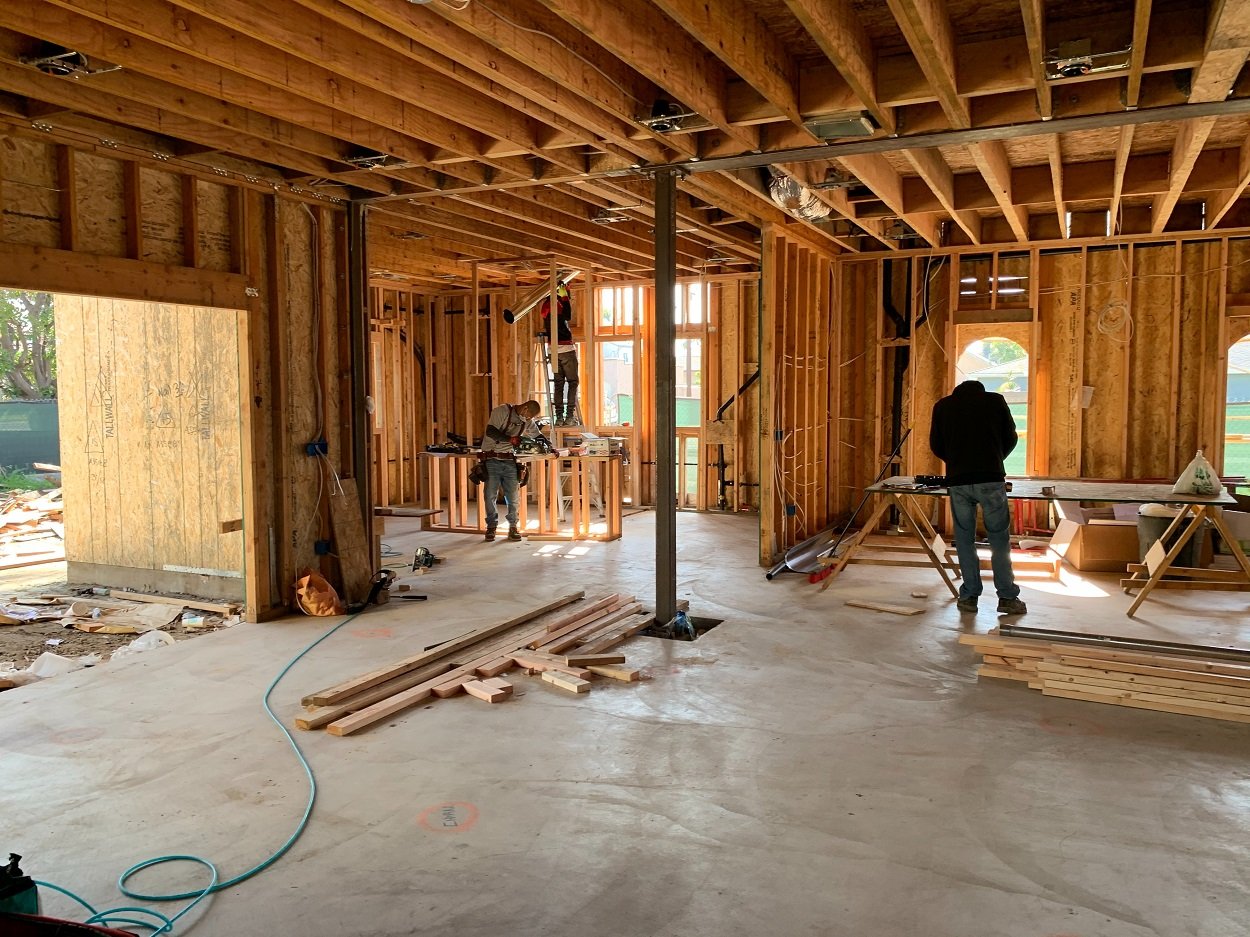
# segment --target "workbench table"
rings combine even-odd
[[[518,527],[527,538],[538,540],[613,540],[621,538],[621,460],[619,456],[588,456],[523,454],[516,457],[519,463],[529,466],[530,476],[518,508]],[[469,471],[478,461],[478,453],[449,453],[425,452],[420,454],[428,467],[425,482],[427,508],[434,512],[423,520],[423,529],[457,533],[485,533],[485,514],[482,502],[482,485],[475,485],[467,479]],[[601,532],[592,530],[592,490],[590,473],[598,473],[596,480],[604,509],[605,529]],[[569,508],[571,524],[563,523],[565,502]],[[439,513],[445,514],[445,519],[435,519]]]
[[[1250,562],[1222,519],[1217,508],[1237,503],[1225,489],[1212,496],[1174,494],[1171,484],[1078,479],[1012,478],[1008,500],[1095,501],[1109,503],[1165,503],[1183,507],[1162,536],[1148,551],[1144,564],[1131,565],[1132,575],[1120,583],[1126,593],[1141,589],[1126,613],[1131,617],[1167,575],[1188,577],[1187,588],[1226,588],[1250,585]],[[959,577],[958,564],[948,556],[948,547],[914,499],[924,497],[943,498],[949,495],[945,487],[917,487],[879,482],[864,489],[876,503],[868,519],[837,556],[829,559],[829,580],[852,562],[866,539],[890,508],[898,509],[922,551],[953,595],[959,597],[954,581]],[[1211,570],[1174,567],[1175,560],[1206,519],[1212,521],[1238,564],[1239,570]],[[874,565],[916,565],[909,560],[873,560]],[[1174,534],[1180,534],[1169,549],[1163,546]]]

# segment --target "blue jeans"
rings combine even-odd
[[[496,529],[498,517],[496,505],[499,491],[502,486],[507,509],[506,519],[510,528],[516,528],[518,521],[519,487],[516,461],[487,458],[484,462],[487,477],[484,484],[485,520],[487,530],[492,531]]]
[[[982,590],[980,566],[975,544],[978,503],[980,507],[991,550],[991,563],[995,588],[1000,599],[1017,599],[1021,591],[1015,583],[1010,560],[1010,510],[1003,481],[948,487],[954,523],[954,539],[962,576],[959,599],[968,599],[980,597]]]

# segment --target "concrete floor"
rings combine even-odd
[[[629,685],[597,680],[592,694],[577,697],[521,676],[516,699],[495,707],[461,697],[414,710],[360,735],[297,734],[320,783],[313,821],[289,854],[269,871],[212,899],[187,920],[200,937],[241,934],[684,937],[833,935],[993,937],[1219,937],[1250,934],[1250,726],[1047,698],[1018,686],[975,681],[973,653],[956,642],[962,625],[932,572],[852,566],[826,593],[792,575],[768,584],[755,566],[754,518],[681,515],[680,594],[697,614],[726,620],[694,645],[635,638],[624,648],[650,679]],[[199,853],[231,877],[266,857],[291,833],[307,797],[303,772],[259,705],[263,690],[285,662],[334,622],[297,619],[238,628],[0,695],[0,765],[5,851],[21,852],[29,873],[71,888],[101,906],[119,903],[114,879],[133,862],[169,852]],[[414,585],[431,600],[380,607],[354,619],[297,665],[273,695],[276,712],[290,719],[301,695],[399,656],[451,622],[491,622],[571,588],[652,594],[652,517],[626,520],[626,539],[613,544],[483,544],[470,537],[413,533],[414,522],[390,519],[386,540],[407,556],[421,542],[446,560]],[[1123,620],[1124,595],[1049,586],[1024,590],[1037,624]],[[928,605],[924,616],[902,617],[844,607],[849,596]],[[191,887],[195,870],[161,868],[136,882],[153,890]],[[1197,599],[1212,620],[1244,607],[1242,595],[1203,595]],[[1160,627],[1177,627],[1186,600],[1170,598],[1152,613]],[[79,917],[68,900],[45,896],[46,912]],[[983,610],[975,627],[992,628],[995,616]]]

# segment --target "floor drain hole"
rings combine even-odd
[[[642,635],[671,640],[691,641],[696,640],[708,631],[723,623],[723,619],[692,616],[686,616],[685,623],[676,618],[671,622],[663,624],[657,622],[642,631]]]

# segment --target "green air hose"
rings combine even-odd
[[[296,663],[317,646],[357,616],[351,615],[327,631],[292,658],[272,680],[262,699],[262,705],[269,717],[286,738],[305,772],[309,787],[307,804],[295,829],[282,846],[266,859],[252,868],[226,881],[219,881],[218,869],[212,862],[199,856],[182,854],[166,855],[146,860],[130,867],[118,878],[117,889],[127,897],[138,901],[159,902],[190,900],[184,908],[172,917],[148,908],[128,906],[98,911],[81,897],[66,889],[48,882],[35,880],[37,885],[52,889],[75,900],[92,914],[84,923],[111,926],[123,924],[148,928],[156,935],[172,933],[174,924],[208,896],[248,880],[276,863],[295,843],[307,827],[316,797],[316,781],[312,770],[292,735],[274,713],[269,702],[272,692]],[[211,872],[211,881],[202,890],[168,894],[146,894],[130,890],[125,883],[139,871],[157,865],[177,861],[197,863]],[[131,914],[149,915],[153,920],[135,919]]]

